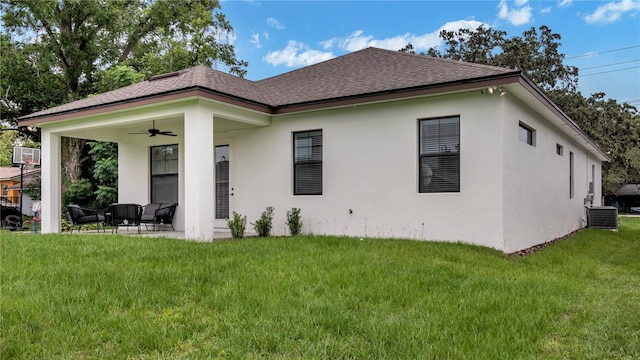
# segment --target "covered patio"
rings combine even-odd
[[[178,203],[173,223],[176,233],[187,239],[208,240],[215,238],[218,231],[227,227],[224,218],[228,217],[229,203],[233,201],[232,175],[227,175],[226,188],[216,185],[216,149],[218,149],[218,163],[225,160],[227,166],[233,167],[233,136],[235,132],[250,128],[270,125],[270,118],[264,112],[239,107],[228,99],[203,89],[199,81],[215,81],[228,75],[200,66],[183,71],[156,77],[144,82],[33,114],[21,119],[20,124],[40,127],[42,134],[42,233],[57,233],[61,231],[61,184],[61,137],[68,137],[113,142],[118,144],[118,202],[144,204],[159,202]],[[150,134],[149,129],[155,129],[164,133]]]

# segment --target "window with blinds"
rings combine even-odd
[[[459,116],[433,119],[423,119],[419,120],[419,192],[424,193],[455,192],[460,192],[460,121]]]
[[[150,148],[151,166],[151,203],[178,203],[178,144],[171,145],[155,146]]]
[[[297,132],[293,133],[294,145],[293,173],[294,183],[294,195],[322,195],[322,179],[323,175],[322,166],[322,130],[315,130],[313,131]]]

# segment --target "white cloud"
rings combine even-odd
[[[529,1],[527,0],[515,0],[515,2],[516,6],[521,7],[525,5]]]
[[[571,5],[573,1],[574,0],[558,0],[558,6],[561,7],[567,7]]]
[[[260,34],[254,33],[253,33],[251,37],[250,43],[254,45],[254,47],[259,48],[261,48],[260,39]]]
[[[274,66],[283,65],[289,67],[307,66],[336,57],[331,49],[335,47],[348,52],[357,51],[369,47],[376,47],[391,50],[398,50],[411,43],[417,51],[425,51],[432,47],[436,47],[443,43],[438,34],[443,30],[456,31],[462,28],[474,30],[480,26],[490,27],[486,24],[475,20],[461,20],[446,23],[434,32],[423,34],[415,34],[407,33],[381,39],[377,39],[372,35],[365,34],[362,30],[355,31],[346,37],[335,37],[319,43],[325,51],[312,49],[303,43],[291,39],[285,49],[268,53],[262,60]],[[265,33],[264,38],[268,38]]]
[[[460,21],[448,22],[434,32],[423,34],[417,34],[407,33],[381,39],[377,39],[372,35],[365,34],[362,30],[355,31],[345,38],[336,37],[320,42],[324,49],[329,49],[335,46],[343,50],[351,52],[363,49],[369,47],[376,47],[391,50],[398,50],[411,43],[417,51],[425,51],[432,47],[436,47],[442,43],[439,34],[441,30],[454,31],[464,28],[473,30],[483,25],[488,27],[488,24],[473,20],[458,20]]]
[[[498,4],[499,10],[498,17],[501,19],[506,20],[515,26],[522,25],[529,23],[532,19],[532,7],[527,5],[527,1],[516,1],[515,5],[519,8],[518,9],[510,8],[508,6],[506,0],[501,0],[499,6]]]
[[[619,2],[610,2],[600,6],[591,14],[584,17],[586,23],[591,24],[598,23],[605,24],[613,22],[621,18],[622,15],[626,12],[640,11],[640,1],[636,0],[623,0]]]
[[[552,9],[551,7],[547,7],[542,9],[541,8],[540,13],[545,14],[551,13]]]
[[[322,52],[317,50],[313,50],[304,44],[293,40],[290,40],[286,48],[282,50],[270,52],[263,58],[263,61],[275,66],[284,64],[288,67],[292,67],[307,66],[333,58],[335,55],[331,52]]]
[[[274,18],[269,17],[267,20],[267,24],[276,29],[280,30],[285,29],[285,26],[279,22],[279,21]]]

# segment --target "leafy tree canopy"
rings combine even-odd
[[[430,48],[425,55],[436,57],[521,70],[542,89],[546,91],[557,89],[563,89],[567,91],[575,91],[578,79],[578,68],[564,65],[563,62],[565,55],[559,52],[561,35],[555,33],[549,28],[543,25],[537,30],[533,27],[523,33],[521,37],[507,38],[507,32],[481,26],[474,30],[462,28],[456,31],[442,30],[439,35],[444,42],[442,47]],[[399,51],[415,53],[413,46],[409,44]]]
[[[14,121],[18,116],[27,114],[45,107],[79,99],[105,88],[95,84],[103,72],[121,65],[126,65],[147,76],[173,71],[200,64],[215,67],[225,67],[229,72],[242,76],[246,74],[247,63],[236,58],[233,45],[228,41],[234,30],[221,12],[218,0],[151,0],[147,1],[131,0],[3,0],[1,6],[3,14],[2,18],[7,35],[2,36],[2,72],[21,78],[3,80],[1,91],[3,96],[14,104],[18,114],[7,114],[5,118]],[[20,94],[19,83],[30,89],[41,89],[35,94],[53,97],[44,101]]]
[[[197,65],[215,67],[240,76],[245,76],[247,63],[237,59],[231,40],[234,31],[222,12],[218,0],[0,0],[3,28],[0,38],[1,53],[0,62],[0,124],[15,128],[19,117],[27,114],[134,83],[154,75],[178,70]],[[84,139],[62,138],[62,161],[65,168],[64,190],[70,192],[67,198],[80,199],[90,195],[93,191],[87,181],[80,181],[86,165],[90,163],[99,168],[89,172],[101,181],[113,181],[113,177],[103,176],[114,163],[93,160]],[[101,203],[113,196],[114,183],[102,184],[94,191]]]

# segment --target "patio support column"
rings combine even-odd
[[[54,134],[42,128],[41,141],[41,233],[59,233],[61,230],[61,164],[60,147],[61,139],[60,135]]]
[[[215,212],[214,214],[215,202],[215,159],[213,155],[214,143],[214,121],[212,112],[198,103],[185,112],[184,120],[184,208],[185,238],[195,240],[209,240],[213,239]]]

